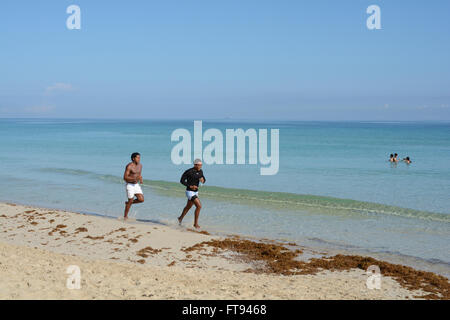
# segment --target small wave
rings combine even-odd
[[[92,178],[104,180],[117,183],[123,183],[123,181],[120,177],[112,175],[106,174],[100,174],[84,170],[78,169],[56,168],[44,168],[39,170],[43,172],[54,173],[58,173],[79,176],[84,176]]]

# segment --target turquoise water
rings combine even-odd
[[[370,254],[450,275],[450,123],[307,122],[247,123],[203,121],[203,130],[215,127],[224,133],[226,128],[275,128],[280,129],[280,166],[278,174],[273,176],[260,176],[258,165],[203,165],[207,183],[200,191],[203,207],[199,222],[205,230],[221,233],[230,233],[294,241],[321,250]],[[183,186],[178,183],[181,173],[190,166],[173,164],[170,159],[171,149],[175,144],[170,141],[171,132],[178,128],[185,128],[193,132],[193,121],[37,120],[0,119],[0,200],[118,216],[122,216],[125,193],[121,178],[131,152],[139,151],[142,155],[145,203],[133,208],[131,214],[139,219],[151,220],[175,226],[177,217],[185,203]],[[391,165],[386,158],[395,151],[402,157],[410,156],[414,163]],[[191,225],[193,217],[191,212],[186,218],[185,225]]]

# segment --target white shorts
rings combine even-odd
[[[186,195],[189,201],[190,200],[195,200],[195,198],[198,198],[198,191],[192,191],[186,190]]]
[[[142,190],[139,184],[137,182],[136,184],[130,183],[126,183],[126,188],[127,198],[130,199],[135,198],[133,197],[137,194],[143,194]]]

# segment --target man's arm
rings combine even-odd
[[[182,184],[187,187],[188,186],[187,181],[187,174],[188,170],[186,170],[181,177],[180,182]]]
[[[206,179],[203,173],[203,172],[202,170],[202,175],[200,179],[200,181],[204,184],[206,181]]]
[[[132,183],[135,181],[129,181],[131,180],[129,176],[129,175],[131,171],[130,165],[129,163],[126,167],[123,178],[127,183]]]

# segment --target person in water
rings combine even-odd
[[[410,159],[408,155],[407,157],[403,159],[404,162],[408,164],[411,164],[412,161]]]
[[[390,154],[389,162],[394,162],[394,155],[392,154]]]
[[[132,162],[128,163],[125,169],[123,178],[125,182],[127,197],[128,201],[125,202],[124,219],[125,221],[128,217],[128,213],[133,203],[144,203],[144,198],[142,190],[139,184],[139,181],[142,185],[143,181],[142,174],[142,165],[140,162],[140,154],[136,152],[131,155]]]
[[[396,159],[398,158],[398,154],[396,152],[394,155],[393,162],[397,162],[396,163],[400,160]]]
[[[180,183],[186,186],[186,192],[187,202],[178,220],[179,224],[181,225],[183,219],[194,204],[196,207],[195,211],[194,226],[196,228],[200,228],[198,221],[199,216],[202,206],[198,196],[199,183],[205,184],[206,180],[202,170],[202,161],[199,159],[195,159],[193,167],[185,171],[180,179]]]

